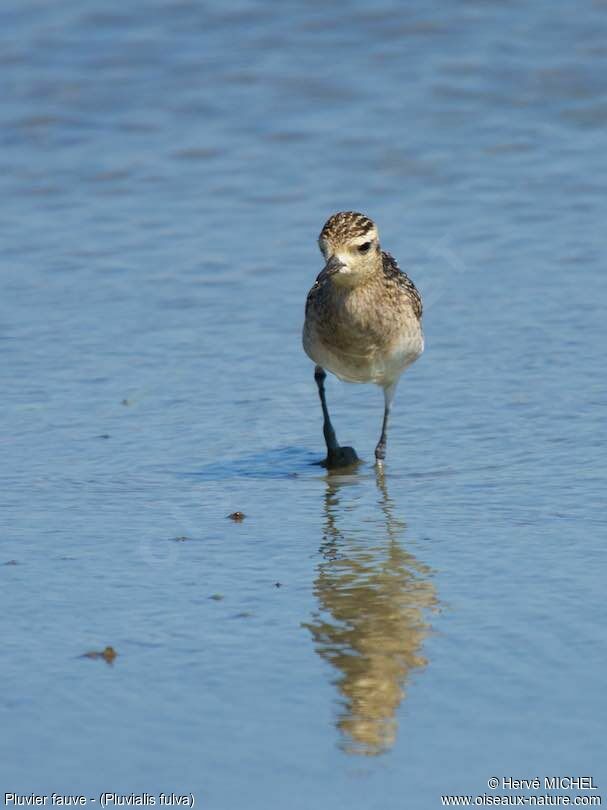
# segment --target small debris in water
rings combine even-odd
[[[216,593],[214,594],[212,594],[209,598],[216,601],[220,601],[224,599],[224,597],[222,594]]]
[[[84,658],[97,659],[103,658],[108,664],[113,664],[114,661],[118,654],[112,646],[106,646],[104,650],[100,651],[90,651],[85,653],[80,657]]]
[[[190,540],[191,539],[187,536],[178,536],[172,539],[176,542],[185,542]]]
[[[12,559],[4,563],[4,565],[9,566],[11,566],[18,565],[18,564],[17,560]]]
[[[241,522],[245,519],[245,515],[244,513],[239,511],[236,511],[227,516],[227,517],[232,520],[236,522]]]
[[[106,434],[101,434],[97,436],[97,438],[104,439],[108,439],[110,438],[110,434],[104,433]]]
[[[131,405],[131,402],[127,399],[126,398],[122,400],[121,403],[123,406],[127,406]]]
[[[278,582],[275,582],[274,587],[278,588],[282,587],[282,583]]]

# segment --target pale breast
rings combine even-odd
[[[394,383],[403,371],[420,356],[424,347],[421,319],[421,299],[415,287],[389,254],[383,253],[383,269],[373,280],[359,287],[345,290],[335,286],[321,274],[308,296],[303,337],[304,348],[309,357],[318,365],[330,371],[344,381],[363,383],[371,382],[384,386]]]
[[[373,383],[384,386],[394,383],[405,369],[423,353],[424,341],[420,324],[417,320],[392,340],[379,345],[356,341],[354,346],[327,340],[326,336],[309,323],[304,327],[303,344],[307,355],[318,365],[331,372],[344,381],[356,383]]]

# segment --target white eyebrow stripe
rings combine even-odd
[[[358,246],[377,240],[377,233],[373,230],[358,238],[358,240],[354,243]]]

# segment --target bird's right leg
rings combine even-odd
[[[324,384],[326,377],[326,372],[320,366],[316,366],[314,376],[318,389],[323,415],[323,432],[327,448],[328,454],[334,453],[338,451],[339,447],[333,427],[330,418],[326,401],[325,387]]]
[[[351,465],[355,463],[359,460],[354,448],[350,447],[343,447],[339,446],[334,429],[331,422],[326,401],[325,388],[324,384],[326,377],[326,373],[322,367],[316,365],[315,370],[315,379],[318,389],[323,415],[323,433],[327,449],[327,457],[325,464],[329,469]]]

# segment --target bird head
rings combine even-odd
[[[334,283],[345,286],[355,286],[362,283],[377,271],[382,261],[377,229],[372,220],[360,213],[350,211],[336,213],[327,220],[319,236],[318,243],[326,262],[324,272],[331,277]]]

